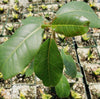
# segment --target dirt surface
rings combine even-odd
[[[37,99],[43,99],[41,98],[41,94],[40,90],[41,90],[45,93],[47,93],[51,95],[53,97],[50,99],[74,99],[71,95],[70,93],[70,96],[67,98],[59,98],[56,94],[55,89],[53,88],[50,89],[50,88],[43,87],[43,85],[39,85],[37,88]],[[84,84],[80,82],[78,82],[74,84],[72,88],[72,90],[73,90],[81,95],[82,98],[78,98],[81,99],[86,99],[86,97],[87,97],[85,93]],[[71,83],[71,85],[72,85],[72,84]]]
[[[44,0],[33,0],[32,2],[28,2],[28,0],[20,0],[20,4],[18,4],[19,9],[20,7],[19,11],[15,11],[13,7],[14,3],[14,0],[10,0],[10,4],[4,4],[3,5],[2,0],[0,0],[0,7],[3,7],[5,11],[1,12],[0,13],[0,36],[1,34],[5,36],[6,35],[11,36],[15,32],[17,28],[21,26],[21,20],[26,18],[28,16],[29,12],[27,9],[30,4],[35,3],[34,8],[32,12],[32,16],[43,16],[50,22],[55,15],[54,11],[55,13],[59,8],[59,3],[62,4],[60,3],[64,4],[65,3],[64,0],[59,0],[59,2],[56,2],[56,0],[45,0],[45,2],[41,2]],[[20,91],[26,98],[27,99],[35,99],[36,96],[36,99],[41,99],[41,94],[40,90],[41,90],[45,93],[48,93],[52,95],[52,99],[73,99],[72,95],[71,97],[71,94],[69,98],[58,98],[58,96],[56,94],[54,89],[50,90],[51,89],[44,86],[43,85],[41,80],[35,76],[33,75],[29,77],[24,78],[26,77],[23,75],[18,75],[10,79],[6,80],[0,79],[0,89],[3,88],[2,90],[2,94],[0,95],[6,99],[11,99],[11,97],[13,97],[12,99],[19,99],[20,97]],[[94,33],[89,34],[90,38],[89,40],[84,40],[83,41],[82,36],[76,36],[75,39],[77,44],[79,48],[77,49],[79,57],[79,59],[81,63],[84,69],[84,70],[88,84],[93,83],[95,84],[98,83],[100,84],[100,76],[98,77],[93,74],[92,69],[93,68],[84,68],[86,66],[87,67],[88,67],[88,63],[90,63],[90,67],[92,67],[94,63],[100,63],[100,33],[99,29],[97,32],[97,30],[95,31],[93,30]],[[70,37],[66,37],[63,39],[61,39],[57,37],[57,43],[59,47],[59,49],[68,45],[68,52],[73,58],[76,63],[78,62],[77,61],[77,60],[74,47],[73,39]],[[84,85],[82,82],[82,78],[75,79],[77,78],[72,79],[71,77],[65,76],[67,77],[69,82],[72,83],[74,82],[75,83],[71,89],[80,94],[81,94],[82,98],[79,99],[86,99],[85,88],[84,90]],[[91,93],[92,99],[100,99],[100,97],[98,96],[98,92],[100,96],[100,91],[97,90],[97,86],[96,89],[94,86],[90,85],[89,86]],[[91,58],[89,61],[87,55],[88,51],[91,46],[93,46],[92,50],[95,57],[96,58]],[[9,37],[0,37],[0,44],[1,44],[9,39]],[[14,26],[14,30],[12,31],[7,31],[6,26],[8,25],[12,25]],[[19,19],[14,20],[12,14],[13,12],[17,13],[19,15],[18,18]],[[41,7],[41,4],[40,3],[47,4],[47,9],[43,10]],[[77,63],[77,65],[77,71],[81,72],[79,67]],[[48,34],[52,32],[50,31],[44,31]],[[47,14],[49,14],[49,17],[44,16]],[[85,66],[84,67],[83,64],[86,63]],[[36,84],[34,87],[34,83]],[[100,64],[99,64],[98,68],[100,65]],[[56,4],[51,4],[54,3]],[[98,52],[97,50],[98,48]],[[99,55],[98,53],[99,51]],[[36,79],[34,78],[36,77]],[[1,96],[0,98],[1,99]]]
[[[100,83],[98,84],[90,84],[89,86],[91,94],[91,98],[94,99],[100,99]]]
[[[81,36],[76,36],[75,39],[78,46],[78,47],[82,47],[95,46],[95,43],[92,37],[91,36],[89,40],[83,40]]]

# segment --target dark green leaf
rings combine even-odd
[[[64,65],[65,65],[66,71],[65,71],[67,75],[71,76],[72,78],[76,77],[77,72],[76,67],[76,65],[74,61],[73,60],[72,56],[68,55],[65,54],[63,50],[61,50],[61,53]]]
[[[24,25],[33,23],[31,24],[37,24],[38,22],[38,25],[41,24],[39,25],[43,24],[43,17],[35,17],[31,16],[29,17],[24,20],[22,20],[22,24]]]
[[[45,41],[40,48],[40,49],[34,60],[34,71],[37,76],[38,77],[42,80],[43,80],[44,85],[47,86],[56,86],[56,85],[59,81],[62,75],[63,69],[63,64],[61,56],[59,51],[58,50],[58,49],[54,40],[53,39],[49,39]]]
[[[28,24],[26,25],[25,25],[18,29],[12,37],[7,41],[0,46],[0,72],[4,73],[3,74],[4,79],[7,79],[12,77],[13,76],[14,76],[20,72],[31,62],[33,58],[36,54],[41,44],[42,40],[42,35],[43,29],[41,29],[40,25],[36,24]]]
[[[33,60],[31,64],[30,62],[29,68],[25,71],[25,76],[28,77],[32,75],[34,71],[33,66]]]
[[[81,35],[87,32],[89,28],[89,22],[87,18],[86,20],[86,18],[82,16],[77,16],[79,15],[75,16],[76,15],[69,16],[71,15],[64,13],[66,14],[62,14],[56,17],[52,24],[52,28],[58,33],[63,34],[68,37],[77,36],[77,35]]]
[[[69,96],[70,94],[70,86],[65,76],[63,74],[62,76],[59,83],[57,84],[55,88],[56,92],[57,95],[61,98],[65,98]]]
[[[93,27],[98,28],[100,28],[100,20],[95,13],[87,3],[80,1],[72,1],[74,2],[70,2],[66,4],[58,10],[56,14],[57,14],[57,17],[64,14],[72,16],[76,15],[74,16],[83,16],[87,18],[90,22],[90,25],[89,26],[93,28]]]

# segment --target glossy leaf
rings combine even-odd
[[[37,24],[38,22],[38,26],[40,23],[40,25],[43,24],[43,17],[35,17],[31,16],[23,20],[22,21],[23,26],[24,25],[33,23],[31,24]]]
[[[42,40],[42,35],[43,29],[41,29],[40,25],[36,24],[27,24],[29,25],[25,25],[18,29],[12,37],[0,46],[0,72],[4,73],[3,74],[4,79],[6,79],[10,78],[14,76],[23,70],[32,60],[36,54],[41,44]]]
[[[61,98],[65,98],[69,96],[70,94],[70,86],[65,76],[63,74],[62,77],[59,82],[56,86],[55,88],[56,92],[57,95]]]
[[[61,56],[59,51],[58,50],[58,49],[54,40],[52,39],[47,39],[42,45],[40,48],[40,49],[36,56],[34,60],[34,71],[37,76],[38,77],[42,80],[45,86],[56,86],[56,85],[59,81],[62,75],[63,69],[63,64]]]
[[[68,37],[73,37],[74,36],[81,35],[87,32],[89,28],[89,23],[88,19],[84,18],[86,17],[80,16],[82,17],[76,16],[71,16],[65,13],[66,14],[62,14],[56,17],[52,24],[52,28],[58,33],[62,34]]]
[[[73,60],[72,56],[68,55],[65,54],[63,50],[61,50],[61,53],[63,61],[64,64],[66,69],[65,73],[73,78],[76,77],[77,72],[76,67],[76,65],[74,61]]]
[[[30,62],[29,68],[25,71],[25,76],[28,77],[32,75],[34,71],[33,66],[33,60],[31,64]]]
[[[57,14],[57,17],[64,14],[72,16],[76,15],[74,16],[83,16],[87,18],[90,22],[90,25],[89,26],[93,28],[93,27],[96,28],[100,28],[100,20],[95,13],[87,3],[80,1],[72,1],[74,2],[70,2],[66,4],[58,10],[56,14]]]

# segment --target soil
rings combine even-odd
[[[93,34],[93,36],[94,40],[98,47],[99,45],[100,47],[100,30],[98,30],[98,32]]]
[[[4,43],[5,41],[9,39],[9,37],[0,37],[0,44]]]
[[[97,46],[97,47],[99,54],[99,58],[100,56],[100,46]]]
[[[78,46],[79,47],[89,47],[87,46],[91,47],[89,46],[95,46],[95,43],[92,37],[89,38],[91,39],[84,41],[86,40],[83,40],[81,36],[76,36],[75,39]]]
[[[57,96],[54,88],[49,88],[42,86],[44,85],[41,85],[37,86],[37,98],[35,99],[42,99],[41,96],[40,90],[42,90],[44,94],[45,93],[52,95],[52,98],[50,99],[74,99],[71,95],[67,98],[60,98]],[[80,82],[78,82],[74,84],[72,88],[72,90],[73,90],[78,93],[83,97],[79,99],[86,99],[86,97],[87,97],[85,93],[84,84]]]
[[[93,83],[100,82],[100,79],[97,79],[97,77],[95,75],[91,74],[91,70],[90,72],[85,71],[85,72],[87,79],[88,82]]]
[[[2,15],[1,18],[0,22],[2,23],[6,22],[7,15]]]
[[[26,84],[28,85],[22,84],[17,84],[19,85],[16,84],[12,86],[12,94],[11,95],[12,99],[16,99],[14,98],[19,99],[20,97],[20,93],[22,93],[25,98],[28,99],[35,99],[36,95],[36,85],[35,87],[33,83],[33,85],[30,85]]]
[[[68,45],[72,47],[73,45],[73,39],[71,37],[67,37],[63,39],[62,39],[58,37],[57,42],[60,46],[64,46]]]
[[[11,85],[18,84],[32,84],[36,83],[35,80],[35,75],[33,73],[33,75],[29,77],[25,77],[24,75],[20,75],[20,74],[16,76],[11,79],[5,80],[1,78],[0,81],[0,87],[7,88],[11,88],[13,86]]]
[[[0,89],[2,89],[0,93],[0,99],[11,99],[11,89],[7,89],[0,87]]]
[[[7,13],[8,11],[9,5],[0,4],[0,7],[3,7],[4,10],[2,14],[1,12],[0,15],[3,15]]]
[[[88,60],[88,54],[89,48],[78,48],[78,52],[79,58],[82,64],[82,62],[93,63],[91,64],[96,63],[100,63],[100,60],[99,55],[96,48],[92,48],[92,53],[94,58],[90,58],[90,60]]]
[[[89,86],[91,94],[92,99],[100,99],[100,84],[90,84]]]
[[[95,69],[100,68],[100,65],[98,64],[89,64],[85,65],[86,64],[83,65],[84,69],[87,82],[88,83],[100,83],[100,77],[95,75],[93,72],[93,70],[97,70]]]
[[[4,29],[4,31],[3,35],[11,35],[15,33],[16,29],[17,29],[22,25],[19,23],[7,23]],[[6,29],[7,26],[13,26],[13,30],[11,31]]]
[[[12,85],[15,84],[21,83],[26,84],[34,84],[35,82],[34,83],[35,79],[35,75],[33,73],[33,75],[29,77],[25,77],[25,75],[18,74],[18,75],[12,78]]]
[[[0,81],[0,87],[9,88],[11,88],[12,84],[11,83],[11,79],[7,80],[5,80],[1,78]]]

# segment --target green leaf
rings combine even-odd
[[[86,41],[90,39],[90,36],[86,35],[88,34],[86,33],[82,35],[82,39]]]
[[[83,76],[81,72],[77,72],[76,78],[82,78]]]
[[[87,3],[80,1],[72,1],[74,2],[70,2],[66,4],[58,10],[56,14],[58,15],[56,16],[59,16],[65,14],[71,16],[75,16],[73,15],[78,16],[83,16],[87,18],[90,22],[90,25],[89,26],[93,28],[100,28],[100,20],[95,13]]]
[[[32,75],[34,71],[33,66],[33,60],[31,64],[30,62],[29,68],[25,71],[25,76],[28,77]]]
[[[63,74],[62,77],[59,82],[56,86],[55,88],[56,92],[57,95],[61,98],[65,98],[69,96],[70,94],[70,86],[65,76]]]
[[[36,54],[41,44],[42,40],[42,35],[43,29],[41,29],[40,25],[36,24],[29,24],[25,25],[18,29],[12,37],[0,46],[0,72],[4,73],[3,74],[4,79],[6,79],[10,78],[14,76],[23,70],[32,60]]]
[[[51,99],[53,97],[49,94],[42,94],[42,99]]]
[[[71,90],[71,96],[75,99],[81,99],[82,97],[82,95],[80,93],[76,92],[73,90]]]
[[[75,62],[73,60],[72,56],[68,55],[65,54],[63,50],[61,50],[61,53],[63,61],[64,64],[66,69],[65,73],[73,78],[76,77],[77,71]]]
[[[31,16],[23,20],[22,21],[23,26],[24,25],[33,23],[31,24],[37,24],[38,22],[38,26],[39,25],[43,24],[43,17],[42,16],[40,17],[35,17]]]
[[[77,14],[77,16],[73,15],[72,16],[68,14],[64,13],[66,14],[62,14],[56,17],[53,22],[52,25],[52,27],[55,31],[56,32],[64,35],[68,37],[71,37],[84,34],[84,33],[88,32],[89,26],[89,22],[87,18],[86,20],[86,18],[82,16],[78,16]]]
[[[63,69],[63,64],[61,56],[59,51],[58,50],[57,46],[54,40],[55,39],[47,39],[42,45],[40,48],[40,49],[34,60],[34,71],[37,76],[38,77],[42,80],[45,86],[51,86],[49,87],[55,86],[56,86],[56,85],[59,81],[62,75]]]

